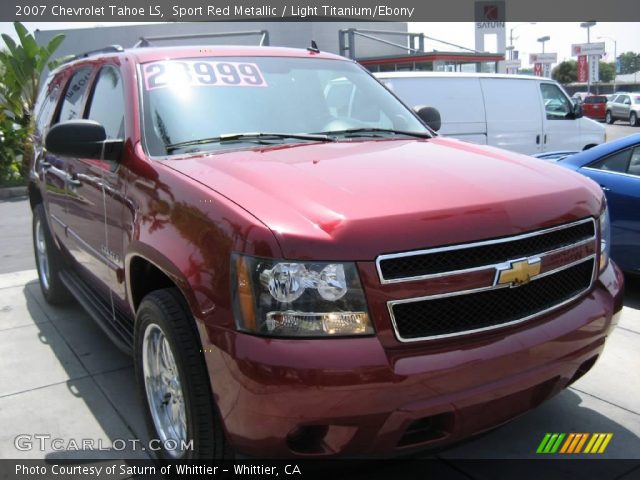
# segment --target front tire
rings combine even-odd
[[[605,116],[605,120],[607,124],[613,124],[614,120],[613,119],[611,111],[607,111]]]
[[[146,404],[146,418],[151,440],[158,439],[157,446],[161,448],[156,452],[161,459],[221,459],[231,457],[231,451],[226,440],[212,395],[207,368],[201,350],[201,345],[192,316],[183,298],[176,288],[156,290],[144,297],[137,311],[134,338],[134,359],[137,382],[141,397]]]
[[[638,121],[638,117],[636,112],[631,112],[630,115],[629,122],[631,126],[639,126],[640,124]]]
[[[47,224],[45,211],[42,204],[37,204],[33,211],[32,232],[35,257],[35,261],[42,293],[46,301],[51,304],[63,304],[69,302],[72,298],[71,294],[61,280],[59,275],[63,268],[61,258],[58,252]]]

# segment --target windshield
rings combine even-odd
[[[342,134],[344,139],[353,139],[353,133],[347,135],[344,130],[365,129],[394,130],[398,133],[415,133],[428,135],[428,131],[415,116],[381,85],[359,66],[351,62],[337,60],[279,57],[204,57],[147,63],[141,66],[141,89],[143,93],[145,143],[149,154],[159,156],[204,150],[238,148],[238,143],[246,142],[248,147],[271,143],[318,141],[313,138],[304,139],[301,134]],[[229,134],[276,133],[280,136],[258,137],[246,135],[231,142],[218,141]],[[298,134],[294,139],[285,134]],[[376,137],[385,133],[377,132]]]

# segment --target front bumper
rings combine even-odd
[[[600,276],[590,293],[558,310],[514,328],[507,327],[490,335],[471,336],[437,344],[428,341],[391,348],[382,344],[378,337],[305,340],[272,339],[239,333],[226,334],[226,349],[204,343],[212,387],[228,438],[239,452],[258,457],[346,455],[393,455],[417,449],[448,444],[492,428],[533,408],[566,387],[589,369],[599,355],[622,307],[623,276],[611,263]]]

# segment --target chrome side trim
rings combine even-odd
[[[485,287],[463,291],[446,293],[400,300],[388,301],[387,305],[396,338],[403,343],[408,343],[420,341],[441,339],[462,336],[502,328],[524,322],[543,315],[570,303],[578,298],[591,289],[595,281],[598,264],[596,261],[596,254],[592,254],[579,260],[550,271],[540,274],[532,278],[531,281],[537,280],[590,260],[593,260],[593,271],[591,276],[591,280],[588,286],[569,299],[534,314],[515,320],[497,325],[447,334],[437,335],[407,339],[400,335],[394,314],[393,307],[398,304],[410,303],[481,292],[491,290],[506,288],[511,288],[507,285],[495,287]]]
[[[108,267],[113,271],[117,272],[122,267],[107,257],[101,252],[97,250],[78,235],[75,231],[68,227],[68,234],[71,236],[92,255],[102,261]]]
[[[590,167],[582,167],[582,169],[589,170],[595,172],[626,177],[636,180],[640,180],[640,176],[621,172],[604,170]]]
[[[431,254],[449,251],[460,250],[481,246],[512,242],[561,230],[590,222],[593,224],[594,235],[586,239],[567,246],[545,252],[539,252],[537,256],[543,257],[549,254],[568,249],[596,240],[597,232],[596,218],[590,217],[578,221],[528,233],[493,240],[489,240],[421,250],[389,254],[379,255],[376,259],[376,268],[381,284],[389,284],[423,280],[467,273],[483,270],[491,268],[495,268],[503,262],[464,269],[410,277],[405,277],[397,279],[385,279],[382,273],[381,266],[382,261],[391,259]]]

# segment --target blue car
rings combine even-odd
[[[611,237],[612,245],[611,256],[624,272],[640,274],[640,134],[634,134],[618,140],[603,144],[582,152],[571,155],[570,152],[561,152],[563,155],[551,156],[540,155],[540,158],[558,162],[558,164],[584,174],[599,184],[604,190],[608,203],[611,222]]]

